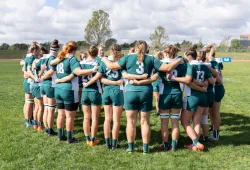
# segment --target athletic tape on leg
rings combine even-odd
[[[179,119],[180,118],[180,114],[176,113],[171,113],[170,118],[175,119]]]
[[[34,99],[26,99],[25,102],[28,103],[34,103]]]
[[[160,117],[161,119],[168,118],[170,117],[169,113],[160,113]]]
[[[201,120],[201,124],[206,125],[204,124],[208,124],[208,115],[203,115],[205,116],[202,116]]]

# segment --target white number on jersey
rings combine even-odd
[[[203,71],[197,71],[197,76],[196,80],[200,82],[204,82],[204,80],[205,72]]]
[[[139,63],[138,60],[136,64],[139,65],[138,69],[136,69],[136,72],[139,74],[143,74],[144,72],[144,63]]]
[[[63,63],[61,63],[57,65],[57,73],[61,74],[65,74],[64,73]]]
[[[112,71],[107,68],[105,69],[107,70],[106,74],[108,77],[116,79],[116,77],[117,79],[119,75],[118,71]]]

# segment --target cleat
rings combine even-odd
[[[143,155],[148,155],[150,153],[148,152],[143,152]]]
[[[129,154],[131,154],[135,151],[133,150],[127,149],[126,152]]]
[[[201,151],[201,153],[204,149],[204,145],[200,143],[199,143],[195,146],[192,144],[188,145],[184,145],[184,148],[188,149],[192,149],[194,151]]]
[[[92,141],[88,141],[87,139],[86,143],[89,147],[91,142]]]
[[[37,130],[39,131],[43,131],[44,130],[44,126],[38,126]]]
[[[114,148],[110,145],[106,145],[106,147],[109,151],[109,149],[113,149]]]
[[[95,146],[100,143],[100,140],[96,139],[95,141],[90,141],[89,147],[90,146]]]
[[[216,138],[212,135],[208,137],[209,140],[214,141],[219,141],[219,138]]]
[[[36,130],[38,130],[38,125],[35,125],[32,127]]]
[[[169,146],[165,148],[163,144],[160,144],[160,149],[161,149],[166,152],[170,150],[172,148]]]
[[[58,138],[58,141],[66,141],[67,140],[66,136],[61,136],[63,137]]]
[[[34,127],[33,126],[33,125],[29,123],[26,123],[26,128]]]
[[[66,143],[69,144],[74,144],[79,142],[77,139],[73,138],[71,140],[67,140]]]
[[[199,142],[196,146],[196,149],[201,152],[204,151],[204,145],[200,143]]]
[[[52,132],[48,133],[50,132],[47,132],[48,136],[56,136],[58,134],[52,130]]]

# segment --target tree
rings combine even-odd
[[[110,28],[110,22],[108,13],[102,10],[98,10],[93,12],[92,17],[89,21],[85,29],[85,38],[88,44],[94,44],[98,45],[103,44],[110,38],[111,38],[112,32]]]
[[[204,44],[202,43],[202,39],[200,38],[199,42],[196,44],[198,49],[199,49],[203,48]]]
[[[231,42],[230,49],[233,50],[238,50],[243,49],[243,46],[241,44],[239,39],[232,39]]]
[[[6,50],[11,46],[9,44],[5,43],[4,43],[0,46],[0,50]]]
[[[225,38],[224,36],[220,43],[220,46],[218,47],[223,48],[228,48],[230,44],[231,40],[231,36],[226,36]]]
[[[181,48],[184,50],[186,50],[192,46],[192,42],[184,40],[183,41],[181,44]]]
[[[25,44],[15,44],[11,45],[8,49],[9,50],[28,50],[29,45]]]
[[[120,44],[120,45],[122,49],[126,49],[130,48],[130,44],[128,43],[122,43],[124,44]]]
[[[165,28],[161,26],[157,26],[154,32],[155,33],[150,34],[150,39],[152,43],[152,47],[157,49],[161,49],[159,50],[163,49],[166,44],[166,42],[168,39],[169,38],[167,34],[166,36],[165,29]]]
[[[178,43],[174,44],[174,46],[179,47],[177,48],[181,49],[181,45],[178,41]]]
[[[77,41],[77,45],[78,47],[85,46],[89,46],[89,44],[85,41]]]
[[[105,43],[105,47],[108,48],[113,44],[117,43],[117,40],[113,38],[108,39]]]

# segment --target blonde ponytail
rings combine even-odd
[[[137,52],[138,60],[141,64],[142,61],[143,63],[144,57],[148,49],[148,46],[146,42],[142,40],[138,40],[140,41],[137,41],[135,45],[135,49],[137,49],[136,54]]]

